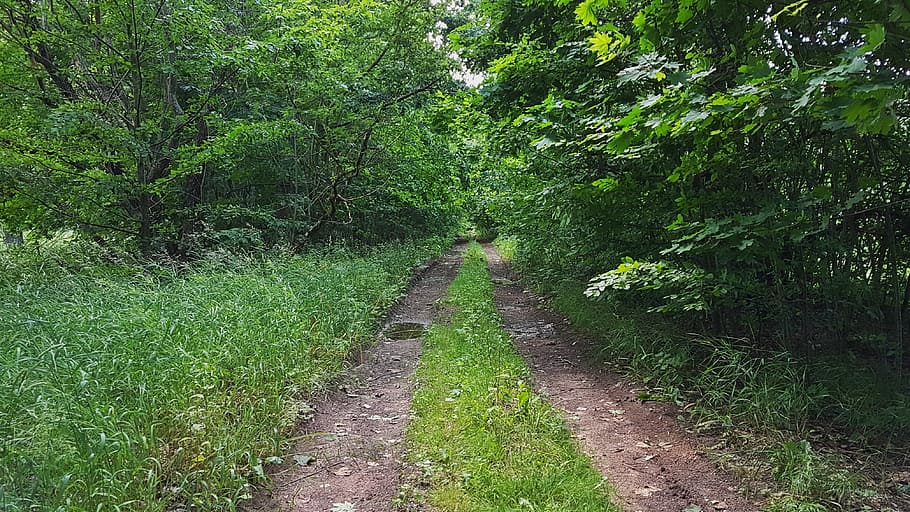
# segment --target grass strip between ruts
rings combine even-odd
[[[534,392],[528,384],[529,370],[503,330],[493,301],[492,286],[480,245],[471,244],[466,253],[463,267],[450,289],[448,303],[455,311],[448,322],[434,325],[427,335],[426,346],[418,372],[418,386],[414,400],[414,415],[408,433],[412,459],[423,469],[431,487],[428,498],[432,505],[443,511],[503,511],[508,510],[559,511],[619,511],[611,502],[609,486],[578,448],[559,414]]]

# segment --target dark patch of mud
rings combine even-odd
[[[416,322],[397,322],[391,324],[383,330],[382,335],[383,336],[391,340],[402,340],[417,339],[422,337],[428,328],[427,324]]]

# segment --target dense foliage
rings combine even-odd
[[[168,510],[189,505],[203,510],[231,510],[253,491],[249,483],[264,480],[264,466],[282,454],[282,443],[310,410],[303,400],[320,390],[345,367],[345,359],[373,337],[379,316],[397,299],[416,265],[442,252],[447,240],[437,239],[416,243],[399,243],[361,253],[329,248],[295,257],[279,254],[245,260],[209,258],[181,271],[166,267],[100,266],[83,247],[75,257],[69,249],[53,255],[68,262],[67,270],[44,259],[0,250],[0,418],[0,509],[5,510]]]
[[[449,74],[450,59],[435,47],[431,37],[442,9],[418,0],[334,2],[330,1],[254,2],[175,0],[68,2],[3,0],[0,4],[0,227],[12,232],[29,231],[37,236],[68,228],[104,244],[124,242],[144,250],[182,255],[213,245],[249,248],[283,243],[296,247],[337,235],[368,240],[397,238],[451,226],[454,180],[446,145],[432,130],[427,117],[435,91],[456,87]]]
[[[452,101],[452,122],[467,132],[461,152],[482,154],[471,178],[485,190],[485,199],[474,204],[477,222],[515,234],[522,240],[521,260],[553,277],[571,275],[593,277],[588,294],[632,297],[646,307],[671,314],[714,333],[747,337],[763,348],[783,343],[806,355],[822,350],[871,357],[897,373],[907,362],[903,347],[910,320],[910,111],[908,105],[910,11],[903,1],[797,2],[686,0],[485,0],[464,14],[468,19],[453,35],[454,46],[469,63],[488,74],[478,93]]]

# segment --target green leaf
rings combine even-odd
[[[302,454],[304,455],[298,454],[293,456],[293,459],[296,465],[301,466],[306,466],[314,462],[315,462],[316,458],[310,455]]]
[[[616,154],[624,153],[632,144],[634,140],[633,134],[629,132],[623,131],[613,138],[613,139],[608,145],[609,150]]]
[[[604,192],[611,191],[618,187],[619,182],[616,178],[608,177],[606,178],[598,179],[592,183],[593,186]]]
[[[694,12],[688,8],[681,7],[678,12],[677,19],[676,17],[676,22],[680,24],[684,24],[688,21],[694,16]]]
[[[860,31],[865,37],[865,42],[861,49],[865,52],[871,52],[877,50],[884,43],[886,35],[885,27],[881,24],[871,24]]]
[[[602,62],[608,62],[618,57],[623,48],[628,44],[629,40],[628,36],[623,36],[620,34],[614,34],[603,32],[598,32],[588,40],[591,50],[597,53]]]
[[[771,20],[776,23],[779,17],[783,15],[792,16],[794,17],[799,15],[809,4],[809,0],[799,0],[786,6],[778,12],[771,16]]]
[[[578,20],[584,25],[597,25],[598,20],[594,11],[594,0],[585,0],[578,5],[575,10],[575,14]]]
[[[633,26],[640,31],[644,29],[648,20],[644,11],[639,11],[633,19],[632,22]]]

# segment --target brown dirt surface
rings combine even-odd
[[[575,333],[564,318],[541,307],[541,299],[514,282],[514,278],[492,245],[485,244],[484,248],[495,287],[495,300],[507,331],[531,368],[534,387],[556,407],[564,410],[566,419],[581,446],[612,485],[624,509],[631,511],[656,512],[682,512],[688,509],[709,512],[753,512],[761,507],[738,492],[739,485],[709,460],[696,437],[675,419],[679,411],[669,404],[643,401],[637,397],[643,390],[609,369],[595,363],[591,353],[593,342]]]
[[[393,510],[393,501],[398,493],[405,453],[403,438],[409,414],[413,388],[412,377],[420,356],[421,344],[419,339],[394,340],[380,334],[375,344],[363,352],[360,362],[339,385],[337,391],[313,406],[313,418],[299,427],[295,443],[283,458],[284,462],[270,472],[271,483],[242,508],[248,512],[306,511],[321,512],[341,511],[376,512]],[[443,297],[459,268],[464,245],[460,243],[446,256],[434,262],[420,273],[405,296],[388,316],[382,331],[397,323],[408,322],[429,325],[437,314],[436,302]]]

